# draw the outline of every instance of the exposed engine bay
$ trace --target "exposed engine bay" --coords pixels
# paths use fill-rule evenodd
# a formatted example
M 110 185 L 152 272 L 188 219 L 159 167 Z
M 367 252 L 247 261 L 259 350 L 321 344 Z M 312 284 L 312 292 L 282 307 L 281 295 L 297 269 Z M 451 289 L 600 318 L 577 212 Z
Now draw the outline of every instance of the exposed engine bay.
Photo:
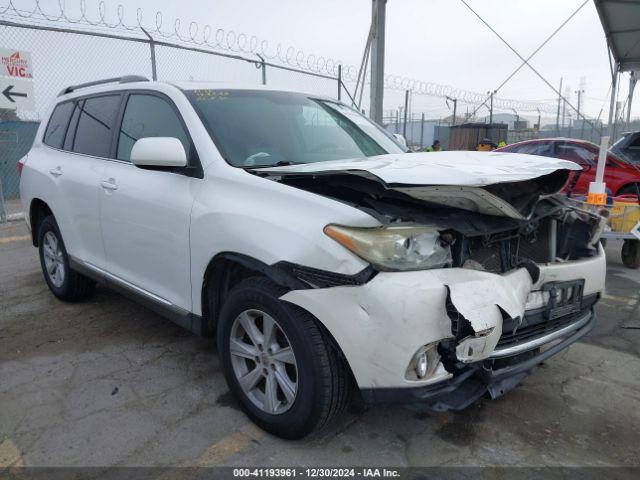
M 373 176 L 368 177 L 347 172 L 314 174 L 268 174 L 272 180 L 347 203 L 370 214 L 386 226 L 396 226 L 412 224 L 432 225 L 438 228 L 442 241 L 450 245 L 452 256 L 451 266 L 498 273 L 503 273 L 521 267 L 527 268 L 535 283 L 537 276 L 535 264 L 571 261 L 596 255 L 599 237 L 605 222 L 599 215 L 582 209 L 578 203 L 556 193 L 563 187 L 568 177 L 568 170 L 558 170 L 550 174 L 524 181 L 499 183 L 486 186 L 438 186 L 388 185 Z

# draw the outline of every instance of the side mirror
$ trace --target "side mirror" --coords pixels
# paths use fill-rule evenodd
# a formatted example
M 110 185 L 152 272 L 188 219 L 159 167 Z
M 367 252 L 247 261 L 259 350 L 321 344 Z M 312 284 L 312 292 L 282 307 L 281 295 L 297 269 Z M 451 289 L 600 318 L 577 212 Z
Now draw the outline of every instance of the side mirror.
M 171 137 L 146 137 L 136 141 L 131 151 L 131 161 L 134 165 L 141 166 L 170 167 L 185 167 L 187 164 L 187 157 L 183 145 L 177 138 Z
M 393 135 L 397 142 L 399 143 L 406 148 L 408 147 L 406 139 L 403 135 L 397 133 L 394 133 Z

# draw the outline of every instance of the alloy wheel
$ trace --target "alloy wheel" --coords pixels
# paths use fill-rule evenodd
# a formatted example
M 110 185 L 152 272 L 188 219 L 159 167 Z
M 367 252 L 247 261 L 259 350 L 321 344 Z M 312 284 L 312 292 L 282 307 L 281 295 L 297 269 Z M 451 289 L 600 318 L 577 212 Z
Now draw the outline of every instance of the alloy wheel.
M 46 272 L 49 279 L 54 286 L 60 288 L 64 283 L 66 271 L 65 273 L 64 255 L 61 246 L 61 244 L 54 232 L 50 231 L 45 233 L 43 240 L 43 253 Z
M 234 373 L 243 392 L 256 407 L 269 414 L 276 415 L 281 414 L 290 409 L 294 402 L 298 391 L 298 372 L 295 355 L 289 340 L 277 321 L 265 312 L 254 309 L 242 311 L 235 319 L 231 329 L 229 342 L 231 359 Z

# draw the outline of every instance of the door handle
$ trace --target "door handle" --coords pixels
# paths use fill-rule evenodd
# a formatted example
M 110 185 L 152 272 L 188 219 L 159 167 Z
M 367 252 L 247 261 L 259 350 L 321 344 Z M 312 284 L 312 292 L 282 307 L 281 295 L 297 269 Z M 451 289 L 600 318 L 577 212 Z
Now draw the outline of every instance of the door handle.
M 113 191 L 118 189 L 118 187 L 114 179 L 109 179 L 109 180 L 101 182 L 102 187 L 106 190 L 108 190 Z
M 55 167 L 57 168 L 50 169 L 49 173 L 55 177 L 58 177 L 62 175 L 62 170 L 60 166 Z

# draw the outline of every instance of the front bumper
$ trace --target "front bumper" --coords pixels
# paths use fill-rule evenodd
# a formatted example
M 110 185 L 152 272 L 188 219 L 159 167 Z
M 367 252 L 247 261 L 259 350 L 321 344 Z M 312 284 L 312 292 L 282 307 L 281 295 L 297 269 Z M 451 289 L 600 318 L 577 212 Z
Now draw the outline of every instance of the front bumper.
M 527 347 L 523 344 L 519 352 L 507 356 L 505 351 L 486 360 L 469 365 L 452 378 L 436 384 L 415 388 L 402 388 L 360 389 L 366 404 L 421 404 L 435 411 L 458 410 L 463 409 L 487 393 L 492 399 L 501 396 L 513 388 L 536 366 L 558 353 L 590 332 L 595 323 L 596 316 L 591 307 L 579 313 L 564 331 L 564 335 L 550 335 L 538 337 L 543 342 L 538 345 L 532 340 Z M 543 352 L 540 348 L 544 346 L 548 347 Z M 547 346 L 557 340 L 552 346 Z
M 535 285 L 526 269 L 517 269 L 501 275 L 488 272 L 457 268 L 407 272 L 381 272 L 365 284 L 356 286 L 341 286 L 291 291 L 282 296 L 282 300 L 295 304 L 311 313 L 325 326 L 341 349 L 361 390 L 417 390 L 459 382 L 459 369 L 446 368 L 442 362 L 430 378 L 422 380 L 408 378 L 407 371 L 416 352 L 424 346 L 453 339 L 455 329 L 450 315 L 451 305 L 469 322 L 474 333 L 459 341 L 455 349 L 456 359 L 474 371 L 487 360 L 503 365 L 512 352 L 506 353 L 501 361 L 492 357 L 501 347 L 500 342 L 512 329 L 509 322 L 544 306 L 545 299 L 542 292 L 546 283 L 584 279 L 583 298 L 596 295 L 603 290 L 606 268 L 605 252 L 600 248 L 598 255 L 577 261 L 540 265 L 540 274 Z

